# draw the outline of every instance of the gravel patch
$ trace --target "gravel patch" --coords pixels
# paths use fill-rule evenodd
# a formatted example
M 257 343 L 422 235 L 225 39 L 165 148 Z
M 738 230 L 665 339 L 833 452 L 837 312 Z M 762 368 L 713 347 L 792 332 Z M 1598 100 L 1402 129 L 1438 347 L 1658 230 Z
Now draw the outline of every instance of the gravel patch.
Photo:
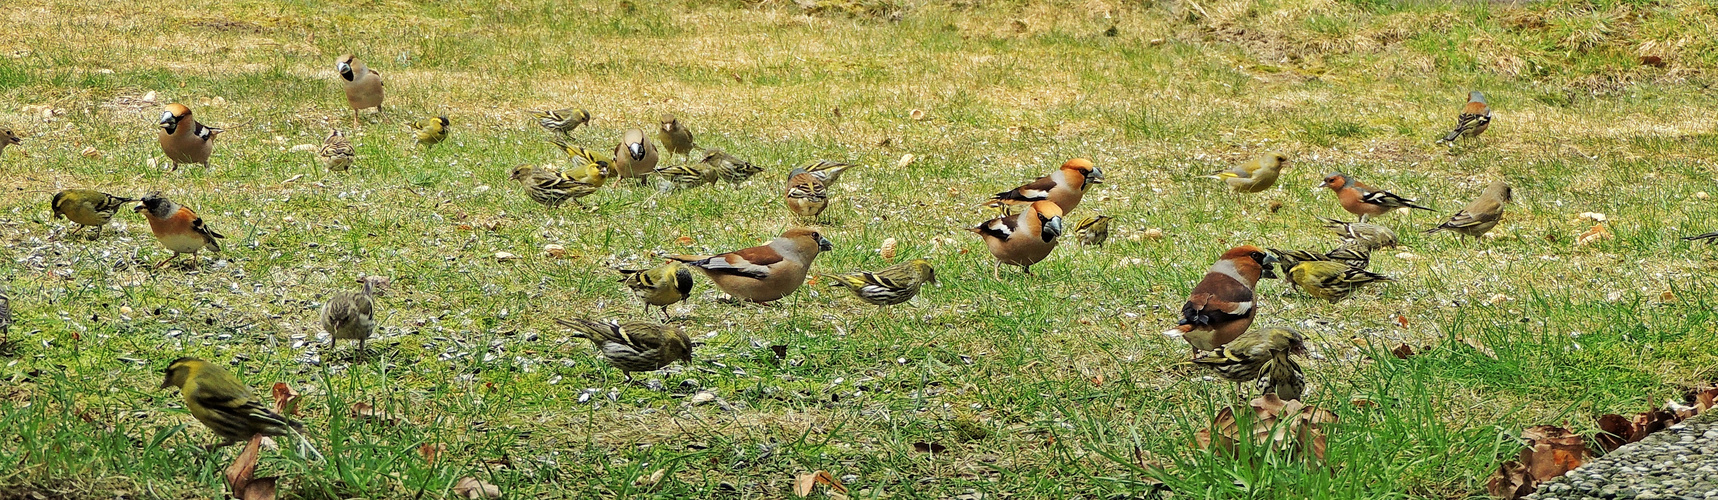
M 1641 441 L 1626 445 L 1564 475 L 1541 484 L 1536 492 L 1525 497 L 1530 500 L 1632 499 L 1718 500 L 1718 410 L 1696 416 L 1679 424 L 1650 435 Z

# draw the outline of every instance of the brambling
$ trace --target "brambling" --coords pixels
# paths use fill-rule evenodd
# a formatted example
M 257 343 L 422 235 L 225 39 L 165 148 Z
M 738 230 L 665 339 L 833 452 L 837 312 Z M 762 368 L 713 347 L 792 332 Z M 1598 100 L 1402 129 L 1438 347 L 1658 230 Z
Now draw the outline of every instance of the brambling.
M 153 234 L 164 248 L 175 253 L 155 266 L 158 269 L 182 254 L 191 254 L 193 263 L 197 262 L 196 254 L 205 248 L 218 253 L 221 249 L 217 239 L 226 238 L 205 225 L 202 219 L 190 209 L 166 199 L 159 194 L 151 194 L 143 197 L 140 205 L 134 208 L 135 212 L 142 213 L 149 223 Z

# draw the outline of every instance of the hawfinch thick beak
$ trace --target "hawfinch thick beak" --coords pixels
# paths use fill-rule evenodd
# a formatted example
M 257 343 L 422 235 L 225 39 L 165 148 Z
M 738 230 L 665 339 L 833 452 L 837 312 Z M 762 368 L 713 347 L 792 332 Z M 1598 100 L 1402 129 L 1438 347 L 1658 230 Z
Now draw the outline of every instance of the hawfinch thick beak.
M 1046 241 L 1059 237 L 1064 232 L 1063 220 L 1061 216 L 1053 217 L 1044 224 L 1042 231 Z
M 1262 270 L 1261 277 L 1267 279 L 1277 279 L 1280 277 L 1274 272 L 1280 259 L 1273 255 L 1266 255 L 1266 257 L 1262 263 Z
M 631 157 L 635 160 L 642 160 L 645 156 L 645 152 L 642 143 L 633 143 L 628 145 Z
M 832 251 L 834 248 L 832 243 L 828 240 L 820 235 L 818 235 L 816 239 L 820 251 Z
M 178 119 L 170 112 L 164 111 L 158 123 L 158 125 L 165 127 L 176 123 Z
M 1087 180 L 1093 183 L 1102 183 L 1104 178 L 1104 174 L 1102 170 L 1098 168 L 1094 168 L 1091 174 L 1087 175 Z
M 352 72 L 351 65 L 345 62 L 341 62 L 337 64 L 337 69 L 339 73 L 344 74 L 349 74 Z

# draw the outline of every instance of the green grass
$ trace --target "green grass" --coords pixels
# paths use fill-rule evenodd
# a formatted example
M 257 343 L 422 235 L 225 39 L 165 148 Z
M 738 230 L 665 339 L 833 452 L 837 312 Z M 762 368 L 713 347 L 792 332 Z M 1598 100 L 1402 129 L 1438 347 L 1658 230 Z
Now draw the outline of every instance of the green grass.
M 344 9 L 308 2 L 189 5 L 59 2 L 21 7 L 0 18 L 18 43 L 0 59 L 0 120 L 27 141 L 1 156 L 0 226 L 16 353 L 0 362 L 0 498 L 216 497 L 234 450 L 202 451 L 215 437 L 188 416 L 176 393 L 156 389 L 167 361 L 188 354 L 227 364 L 255 388 L 285 381 L 303 393 L 302 416 L 328 464 L 265 451 L 261 474 L 283 476 L 283 498 L 442 497 L 460 476 L 484 477 L 513 497 L 786 498 L 794 475 L 829 469 L 860 497 L 1141 498 L 1161 483 L 1181 498 L 1465 498 L 1477 495 L 1524 425 L 1567 423 L 1589 434 L 1593 415 L 1641 411 L 1718 376 L 1718 338 L 1712 335 L 1715 251 L 1675 239 L 1716 229 L 1714 131 L 1707 118 L 1718 11 L 1694 1 L 1490 3 L 1225 0 L 1182 5 L 1096 2 L 825 2 L 809 12 L 792 3 L 370 2 Z M 1313 216 L 1347 217 L 1315 183 L 1338 170 L 1441 210 L 1383 217 L 1405 241 L 1372 265 L 1397 280 L 1334 306 L 1264 283 L 1260 322 L 1294 325 L 1313 338 L 1308 401 L 1342 418 L 1328 430 L 1331 469 L 1310 469 L 1258 448 L 1229 457 L 1195 449 L 1193 435 L 1236 398 L 1228 383 L 1172 371 L 1188 348 L 1159 334 L 1216 255 L 1243 242 L 1280 248 L 1333 247 Z M 771 307 L 729 305 L 707 282 L 673 312 L 699 345 L 696 362 L 628 384 L 552 317 L 650 318 L 608 267 L 650 263 L 658 253 L 714 253 L 757 244 L 796 224 L 779 203 L 782 173 L 816 158 L 863 164 L 843 178 L 821 230 L 838 248 L 816 260 L 819 273 L 873 268 L 920 255 L 933 260 L 943 283 L 888 313 L 813 285 Z M 619 181 L 586 200 L 595 213 L 537 207 L 505 177 L 515 165 L 565 162 L 521 109 L 585 107 L 597 117 L 573 142 L 599 149 L 673 111 L 708 145 L 770 169 L 741 188 L 666 193 Z M 992 215 L 977 203 L 1076 156 L 1091 157 L 1108 175 L 1071 217 L 1116 216 L 1109 247 L 1062 246 L 1029 277 L 1007 268 L 997 282 L 981 241 L 964 230 Z M 68 227 L 44 210 L 52 191 L 84 186 L 132 196 L 159 189 L 227 235 L 226 251 L 197 269 L 149 267 L 165 256 L 138 215 L 123 213 L 100 241 L 57 239 Z M 359 273 L 391 276 L 369 362 L 326 351 L 316 311 Z M 163 103 L 178 101 L 224 133 L 211 166 L 163 171 L 152 125 Z M 1499 177 L 1516 187 L 1516 201 L 1494 239 L 1422 234 Z M 387 111 L 354 130 L 331 65 L 344 52 L 355 52 L 387 78 Z M 1239 200 L 1204 175 L 1272 149 L 1294 158 L 1278 187 Z M 1486 91 L 1499 117 L 1483 139 L 1448 150 L 1434 146 L 1470 88 Z M 361 156 L 350 173 L 327 173 L 293 145 L 318 143 L 331 127 L 347 131 Z M 405 121 L 448 114 L 454 136 L 430 152 L 412 147 Z M 1577 247 L 1581 211 L 1606 213 L 1615 238 Z M 400 419 L 355 418 L 355 402 L 366 402 Z M 886 238 L 900 242 L 895 260 L 876 253 Z M 1389 351 L 1406 342 L 1421 354 L 1403 361 Z M 417 451 L 425 445 L 447 448 L 433 464 Z M 718 402 L 689 404 L 697 390 L 713 390 Z M 548 258 L 544 244 L 565 245 L 568 258 Z M 658 485 L 634 482 L 663 469 Z

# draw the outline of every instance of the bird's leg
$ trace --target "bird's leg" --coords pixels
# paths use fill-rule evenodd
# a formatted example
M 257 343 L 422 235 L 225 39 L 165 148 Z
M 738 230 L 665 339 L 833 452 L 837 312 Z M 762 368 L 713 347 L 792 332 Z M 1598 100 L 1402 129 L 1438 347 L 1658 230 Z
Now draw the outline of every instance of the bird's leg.
M 1031 276 L 1032 274 L 1030 271 L 1030 265 L 1023 265 L 1022 268 L 1025 275 Z
M 1363 223 L 1367 221 L 1369 217 L 1367 214 L 1360 214 L 1359 217 L 1359 222 Z
M 359 351 L 360 359 L 368 360 L 369 352 L 366 346 L 367 339 L 360 339 L 360 344 Z
M 993 279 L 1000 281 L 1000 276 L 999 272 L 1000 266 L 1000 261 L 996 261 L 993 266 Z
M 358 128 L 361 124 L 360 113 L 359 109 L 355 108 L 353 109 L 354 123 L 354 129 Z
M 667 310 L 667 306 L 661 306 L 660 309 L 664 317 L 664 322 L 666 323 L 671 321 L 671 317 Z
M 162 261 L 155 266 L 155 268 L 160 268 L 166 265 L 167 263 L 172 261 L 177 258 L 181 254 L 175 252 L 168 258 Z

